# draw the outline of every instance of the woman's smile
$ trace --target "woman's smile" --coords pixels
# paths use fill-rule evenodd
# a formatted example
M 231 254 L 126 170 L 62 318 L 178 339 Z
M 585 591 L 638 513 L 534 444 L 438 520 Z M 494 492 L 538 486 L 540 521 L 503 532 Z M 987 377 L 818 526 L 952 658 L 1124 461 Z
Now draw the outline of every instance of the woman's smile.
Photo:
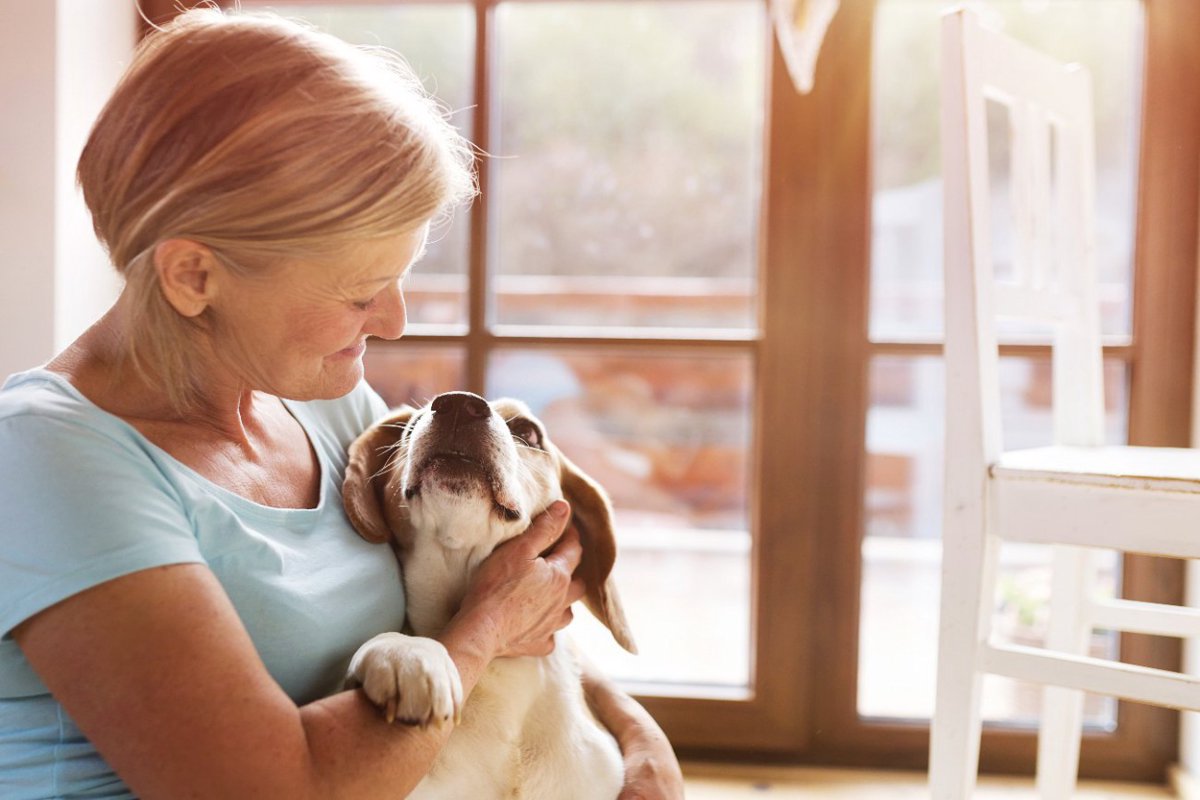
M 352 346 L 343 349 L 334 354 L 333 357 L 338 358 L 357 358 L 361 356 L 365 353 L 366 345 L 365 339 Z

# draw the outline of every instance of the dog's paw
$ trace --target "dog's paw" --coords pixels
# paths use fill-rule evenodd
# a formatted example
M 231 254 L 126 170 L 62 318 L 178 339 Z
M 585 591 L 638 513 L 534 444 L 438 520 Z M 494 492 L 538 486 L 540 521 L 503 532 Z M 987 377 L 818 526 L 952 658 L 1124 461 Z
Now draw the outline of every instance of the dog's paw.
M 456 723 L 460 721 L 463 697 L 460 675 L 444 646 L 436 640 L 393 633 L 384 633 L 375 637 L 360 647 L 351 660 L 346 682 L 348 686 L 361 686 L 369 699 L 384 710 L 389 723 L 397 719 L 424 727 L 430 724 L 440 725 L 452 720 Z

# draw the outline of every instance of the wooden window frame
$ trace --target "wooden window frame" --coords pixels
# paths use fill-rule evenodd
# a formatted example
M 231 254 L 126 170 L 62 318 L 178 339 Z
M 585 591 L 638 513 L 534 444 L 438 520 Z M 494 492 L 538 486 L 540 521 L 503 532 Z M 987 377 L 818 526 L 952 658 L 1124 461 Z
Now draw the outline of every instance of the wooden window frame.
M 1136 229 L 1132 344 L 1105 348 L 1106 356 L 1127 363 L 1130 375 L 1128 436 L 1131 444 L 1189 447 L 1196 296 L 1198 166 L 1200 162 L 1200 107 L 1192 88 L 1200 73 L 1200 59 L 1186 33 L 1200 30 L 1200 7 L 1185 0 L 1144 0 L 1146 21 Z M 832 623 L 819 626 L 813 644 L 823 656 L 812 679 L 820 688 L 811 699 L 815 738 L 802 760 L 822 763 L 920 769 L 927 765 L 928 725 L 860 719 L 857 709 L 858 630 L 863 519 L 865 403 L 853 402 L 867 396 L 866 370 L 871 358 L 883 355 L 940 355 L 940 345 L 916 343 L 871 343 L 866 331 L 870 267 L 862 232 L 828 217 L 833 206 L 869 218 L 869 185 L 852 159 L 814 159 L 788 181 L 794 191 L 810 195 L 804 206 L 827 214 L 821 225 L 842 227 L 846 235 L 802 260 L 836 266 L 842 281 L 826 298 L 827 324 L 853 324 L 860 337 L 856 346 L 845 342 L 846 393 L 831 407 L 859 412 L 854 430 L 848 420 L 838 422 L 834 445 L 857 456 L 854 464 L 827 458 L 828 471 L 812 470 L 811 475 L 826 482 L 827 521 L 809 530 L 817 543 L 815 560 L 830 567 L 817 594 L 839 610 Z M 1120 703 L 1116 732 L 1085 735 L 1079 771 L 1088 778 L 1165 781 L 1167 767 L 1178 759 L 1178 713 L 1166 709 Z M 844 0 L 836 23 L 856 29 L 857 59 L 838 59 L 832 67 L 852 70 L 824 77 L 825 82 L 853 98 L 854 108 L 838 111 L 836 98 L 816 118 L 855 120 L 847 135 L 862 162 L 870 162 L 860 119 L 869 114 L 869 69 L 875 0 Z M 1183 600 L 1183 571 L 1180 563 L 1142 557 L 1126 559 L 1123 576 L 1126 597 L 1175 604 Z M 1031 774 L 1036 755 L 1036 735 L 1020 728 L 986 727 L 981 748 L 981 769 L 988 772 Z M 1128 634 L 1121 639 L 1122 660 L 1173 670 L 1182 662 L 1178 641 Z M 774 98 L 772 113 L 788 108 L 799 117 L 802 98 Z M 1000 351 L 1010 355 L 1048 355 L 1048 348 L 1013 346 Z M 833 192 L 825 207 L 817 200 L 828 187 L 849 185 L 860 191 Z
M 746 698 L 641 696 L 683 756 L 898 768 L 926 767 L 929 725 L 861 719 L 856 708 L 868 370 L 873 356 L 940 355 L 940 344 L 871 341 L 868 334 L 871 197 L 870 65 L 876 0 L 843 0 L 824 42 L 812 94 L 796 94 L 772 36 L 764 164 L 764 203 L 760 234 L 761 336 L 723 340 L 680 339 L 672 343 L 689 352 L 732 349 L 750 353 L 757 363 L 756 451 L 752 601 L 755 690 Z M 1191 0 L 1143 0 L 1147 16 L 1136 232 L 1132 344 L 1105 350 L 1130 366 L 1128 441 L 1134 445 L 1190 445 L 1200 163 L 1200 105 L 1192 88 L 1200 75 L 1200 49 L 1194 46 L 1200 26 L 1200 5 Z M 481 176 L 483 197 L 471 214 L 469 326 L 465 336 L 411 336 L 415 343 L 465 345 L 468 385 L 482 390 L 488 353 L 502 346 L 636 349 L 663 341 L 612 336 L 583 338 L 512 335 L 488 329 L 486 299 L 487 170 Z M 1085 737 L 1080 772 L 1087 777 L 1160 781 L 1177 757 L 1177 713 L 1121 703 L 1116 732 Z M 1124 566 L 1126 595 L 1164 603 L 1183 600 L 1183 571 L 1180 564 L 1133 557 Z M 1030 774 L 1035 760 L 1035 736 L 1025 729 L 987 728 L 980 763 L 984 771 Z M 498 0 L 476 0 L 476 142 L 486 148 L 492 12 Z M 1142 665 L 1176 668 L 1182 659 L 1179 644 L 1144 636 L 1122 636 L 1122 658 Z M 145 16 L 159 23 L 174 14 L 177 0 L 141 0 Z M 1023 346 L 1004 351 L 1016 355 L 1046 354 L 1045 348 Z

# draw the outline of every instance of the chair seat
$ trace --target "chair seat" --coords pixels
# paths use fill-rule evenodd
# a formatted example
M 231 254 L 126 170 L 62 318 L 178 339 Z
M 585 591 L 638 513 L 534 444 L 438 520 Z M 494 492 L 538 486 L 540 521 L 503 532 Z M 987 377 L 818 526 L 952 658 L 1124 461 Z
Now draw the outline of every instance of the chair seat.
M 1037 480 L 1104 487 L 1192 493 L 1200 494 L 1200 449 L 1161 447 L 1110 446 L 1101 447 L 1054 446 L 1005 452 L 991 468 L 991 474 L 998 479 Z

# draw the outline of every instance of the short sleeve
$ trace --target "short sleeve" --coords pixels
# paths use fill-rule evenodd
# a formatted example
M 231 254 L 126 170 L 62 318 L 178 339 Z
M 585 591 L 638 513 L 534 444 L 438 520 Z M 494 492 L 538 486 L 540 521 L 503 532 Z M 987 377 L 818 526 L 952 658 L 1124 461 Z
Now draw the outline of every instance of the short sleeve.
M 21 414 L 0 419 L 0 507 L 4 508 L 0 529 L 0 632 L 7 639 L 15 626 L 42 610 L 78 592 L 129 573 L 170 563 L 204 562 L 189 518 L 178 495 L 147 453 L 136 444 L 135 437 L 93 427 L 71 420 L 33 414 Z

